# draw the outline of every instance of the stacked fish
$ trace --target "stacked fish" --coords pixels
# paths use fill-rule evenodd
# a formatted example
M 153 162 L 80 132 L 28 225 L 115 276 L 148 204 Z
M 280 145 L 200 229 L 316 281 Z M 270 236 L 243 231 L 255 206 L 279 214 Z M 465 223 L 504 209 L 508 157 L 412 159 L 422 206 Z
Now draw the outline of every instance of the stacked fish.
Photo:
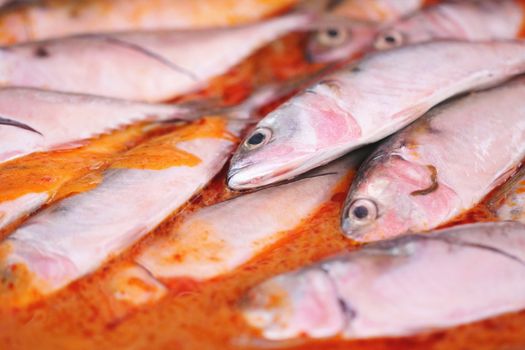
M 227 274 L 278 244 L 344 186 L 348 193 L 341 215 L 341 233 L 364 246 L 291 273 L 277 276 L 250 290 L 238 304 L 244 319 L 267 339 L 402 336 L 429 329 L 444 328 L 525 309 L 525 225 L 525 198 L 520 167 L 525 156 L 525 63 L 525 43 L 519 40 L 525 13 L 519 0 L 437 1 L 412 0 L 330 1 L 302 5 L 287 14 L 246 24 L 287 8 L 295 2 L 244 0 L 227 7 L 219 1 L 186 2 L 162 1 L 144 9 L 145 0 L 113 0 L 114 12 L 101 0 L 81 4 L 65 1 L 12 1 L 0 12 L 0 39 L 5 45 L 0 50 L 0 188 L 0 302 L 5 306 L 24 309 L 103 267 L 109 261 L 135 246 L 176 215 L 181 222 L 141 246 L 132 262 L 113 272 L 111 284 L 130 276 L 150 287 L 144 292 L 122 289 L 114 296 L 138 306 L 156 302 L 169 292 L 167 281 L 182 278 L 203 282 Z M 305 56 L 322 69 L 303 80 L 262 86 L 240 104 L 226 107 L 218 103 L 172 103 L 209 85 L 211 80 L 228 72 L 258 49 L 293 31 L 310 31 Z M 224 168 L 233 152 L 225 182 L 236 194 L 227 200 L 186 213 L 186 205 Z M 483 201 L 494 223 L 475 223 L 443 229 Z M 310 80 L 316 80 L 254 124 L 258 109 L 282 100 Z M 20 178 L 29 185 L 19 189 Z

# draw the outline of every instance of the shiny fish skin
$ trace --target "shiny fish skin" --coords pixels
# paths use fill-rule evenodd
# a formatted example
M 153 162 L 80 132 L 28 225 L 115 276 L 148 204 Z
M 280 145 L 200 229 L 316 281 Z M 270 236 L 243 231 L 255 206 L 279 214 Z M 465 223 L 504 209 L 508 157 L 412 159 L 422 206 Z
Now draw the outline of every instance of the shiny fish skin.
M 47 0 L 4 0 L 9 10 L 4 9 L 0 14 L 0 44 L 9 44 L 53 38 L 82 33 L 91 33 L 115 31 L 173 29 L 184 28 L 200 28 L 241 24 L 257 20 L 282 10 L 294 4 L 296 0 L 198 0 L 194 1 L 180 0 L 93 0 L 89 1 L 67 0 L 63 1 Z
M 306 54 L 311 62 L 329 62 L 349 59 L 371 47 L 375 36 L 381 28 L 399 19 L 424 7 L 431 2 L 420 0 L 345 0 L 328 10 L 330 14 L 340 17 L 340 20 L 325 29 L 314 32 L 308 40 Z
M 516 0 L 487 0 L 483 1 L 473 1 L 445 2 L 421 11 L 405 19 L 399 21 L 384 29 L 378 34 L 374 44 L 375 49 L 388 49 L 403 45 L 411 45 L 417 43 L 440 39 L 477 40 L 492 40 L 513 39 L 519 37 L 524 19 L 523 5 Z
M 228 28 L 214 29 L 111 33 L 76 36 L 53 40 L 18 45 L 0 48 L 0 85 L 33 87 L 59 91 L 100 95 L 111 97 L 152 102 L 166 100 L 176 96 L 205 86 L 209 79 L 226 72 L 257 49 L 288 32 L 305 28 L 312 20 L 310 15 L 294 14 L 250 25 Z
M 148 104 L 88 95 L 69 94 L 28 88 L 5 88 L 0 90 L 0 116 L 29 126 L 37 132 L 8 125 L 0 125 L 0 163 L 35 152 L 42 152 L 57 149 L 72 148 L 81 144 L 81 142 L 141 121 L 162 121 L 179 119 L 191 119 L 192 115 L 191 110 L 174 105 Z
M 295 228 L 324 203 L 330 199 L 339 184 L 348 176 L 353 173 L 365 154 L 359 151 L 318 170 L 305 179 L 290 183 L 239 196 L 231 200 L 201 209 L 188 217 L 168 235 L 161 237 L 138 256 L 137 261 L 155 277 L 160 279 L 189 278 L 196 280 L 205 280 L 229 273 L 269 247 L 287 236 L 287 232 Z M 292 210 L 288 203 L 295 203 Z M 317 177 L 316 174 L 330 174 Z
M 525 226 L 518 223 L 491 223 L 466 225 L 436 232 L 431 235 L 414 235 L 369 245 L 364 248 L 295 272 L 273 278 L 253 289 L 241 303 L 244 317 L 253 326 L 261 330 L 264 337 L 275 340 L 282 340 L 304 336 L 322 338 L 340 336 L 344 338 L 365 338 L 413 335 L 417 333 L 455 326 L 525 308 Z
M 10 305 L 23 305 L 30 304 L 41 296 L 49 294 L 99 267 L 103 262 L 127 248 L 152 230 L 173 212 L 183 205 L 218 173 L 226 161 L 234 145 L 233 140 L 226 138 L 205 137 L 178 142 L 178 136 L 174 134 L 173 147 L 189 153 L 201 160 L 195 166 L 177 165 L 158 170 L 138 169 L 131 168 L 111 169 L 106 172 L 102 183 L 95 189 L 72 196 L 34 216 L 7 238 L 0 247 L 1 252 L 7 252 L 0 263 L 0 275 L 8 275 L 15 264 L 21 270 L 28 270 L 28 285 L 16 285 L 14 296 L 5 292 L 0 293 L 0 297 L 8 298 Z M 243 123 L 234 122 L 227 127 L 232 134 L 239 134 Z M 171 134 L 160 137 L 168 138 Z M 5 287 L 0 284 L 0 291 Z
M 366 242 L 389 238 L 409 232 L 419 232 L 436 228 L 475 206 L 498 185 L 505 181 L 520 164 L 525 155 L 525 107 L 522 102 L 525 91 L 525 79 L 521 78 L 501 86 L 452 101 L 431 111 L 425 116 L 384 143 L 359 170 L 359 174 L 348 195 L 342 215 L 342 225 L 344 233 L 353 239 Z
M 501 82 L 525 70 L 525 43 L 507 42 L 476 43 L 453 41 L 439 41 L 394 49 L 374 54 L 355 65 L 347 66 L 296 96 L 262 119 L 237 150 L 232 160 L 228 176 L 228 185 L 234 189 L 253 188 L 293 177 L 335 159 L 352 150 L 381 139 L 397 131 L 422 115 L 434 106 L 451 97 L 471 90 L 484 88 Z M 256 134 L 257 145 L 250 145 L 249 141 Z

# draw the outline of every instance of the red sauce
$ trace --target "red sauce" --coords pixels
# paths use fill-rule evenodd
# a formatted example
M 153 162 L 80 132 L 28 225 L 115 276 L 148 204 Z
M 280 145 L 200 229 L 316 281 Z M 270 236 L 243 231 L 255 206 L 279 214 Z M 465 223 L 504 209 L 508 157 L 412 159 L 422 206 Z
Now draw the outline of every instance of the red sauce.
M 525 38 L 525 0 L 514 0 L 521 6 L 522 14 L 522 21 L 521 26 L 518 32 L 517 37 L 518 38 Z

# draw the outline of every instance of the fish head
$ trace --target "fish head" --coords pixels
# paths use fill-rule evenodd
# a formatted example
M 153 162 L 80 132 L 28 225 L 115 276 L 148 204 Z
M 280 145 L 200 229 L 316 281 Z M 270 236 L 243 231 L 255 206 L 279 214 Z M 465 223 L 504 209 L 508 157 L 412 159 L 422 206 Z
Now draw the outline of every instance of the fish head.
M 346 20 L 346 23 L 337 22 L 324 28 L 321 28 L 310 34 L 305 50 L 305 55 L 308 61 L 312 63 L 322 63 L 339 61 L 352 59 L 359 55 L 364 53 L 372 44 L 377 30 L 374 24 L 363 22 Z
M 419 16 L 408 20 L 399 22 L 389 27 L 382 29 L 375 37 L 373 41 L 373 48 L 378 51 L 387 50 L 403 46 L 413 45 L 417 43 L 428 42 L 439 38 L 444 35 L 433 25 L 432 21 L 427 21 L 427 18 L 423 16 Z
M 293 98 L 261 120 L 247 136 L 233 156 L 228 174 L 228 186 L 235 190 L 256 188 L 292 178 L 314 168 L 325 164 L 347 152 L 341 152 L 342 144 L 360 137 L 361 129 L 357 123 L 341 104 L 341 96 L 337 96 L 339 89 L 335 80 L 327 80 L 320 82 L 303 93 Z
M 380 157 L 369 162 L 355 180 L 349 193 L 342 213 L 341 224 L 344 234 L 355 240 L 366 242 L 382 240 L 391 238 L 414 231 L 423 230 L 448 212 L 449 203 L 452 196 L 446 190 L 434 191 L 435 181 L 428 167 L 408 161 L 398 156 L 392 155 L 384 158 Z
M 306 335 L 313 338 L 323 338 L 332 337 L 342 332 L 347 324 L 348 318 L 345 310 L 341 307 L 335 286 L 326 272 L 317 268 L 310 268 L 279 276 L 266 281 L 249 291 L 241 302 L 240 310 L 247 323 L 261 332 L 266 339 L 273 340 L 287 340 L 297 338 Z

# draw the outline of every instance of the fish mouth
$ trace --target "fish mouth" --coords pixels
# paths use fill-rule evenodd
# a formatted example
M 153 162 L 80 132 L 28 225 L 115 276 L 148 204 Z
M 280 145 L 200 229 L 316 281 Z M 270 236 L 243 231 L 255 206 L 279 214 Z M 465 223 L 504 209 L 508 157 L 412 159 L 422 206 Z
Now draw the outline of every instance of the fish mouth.
M 290 180 L 298 176 L 325 164 L 314 164 L 310 161 L 312 155 L 308 154 L 289 161 L 282 162 L 281 164 L 264 164 L 258 163 L 235 167 L 230 168 L 227 177 L 227 186 L 233 190 L 246 190 L 259 188 L 279 183 L 283 181 Z
M 227 186 L 233 190 L 247 190 L 265 186 L 288 179 L 295 176 L 295 167 L 291 166 L 278 170 L 271 170 L 263 171 L 255 165 L 229 170 L 227 178 Z

